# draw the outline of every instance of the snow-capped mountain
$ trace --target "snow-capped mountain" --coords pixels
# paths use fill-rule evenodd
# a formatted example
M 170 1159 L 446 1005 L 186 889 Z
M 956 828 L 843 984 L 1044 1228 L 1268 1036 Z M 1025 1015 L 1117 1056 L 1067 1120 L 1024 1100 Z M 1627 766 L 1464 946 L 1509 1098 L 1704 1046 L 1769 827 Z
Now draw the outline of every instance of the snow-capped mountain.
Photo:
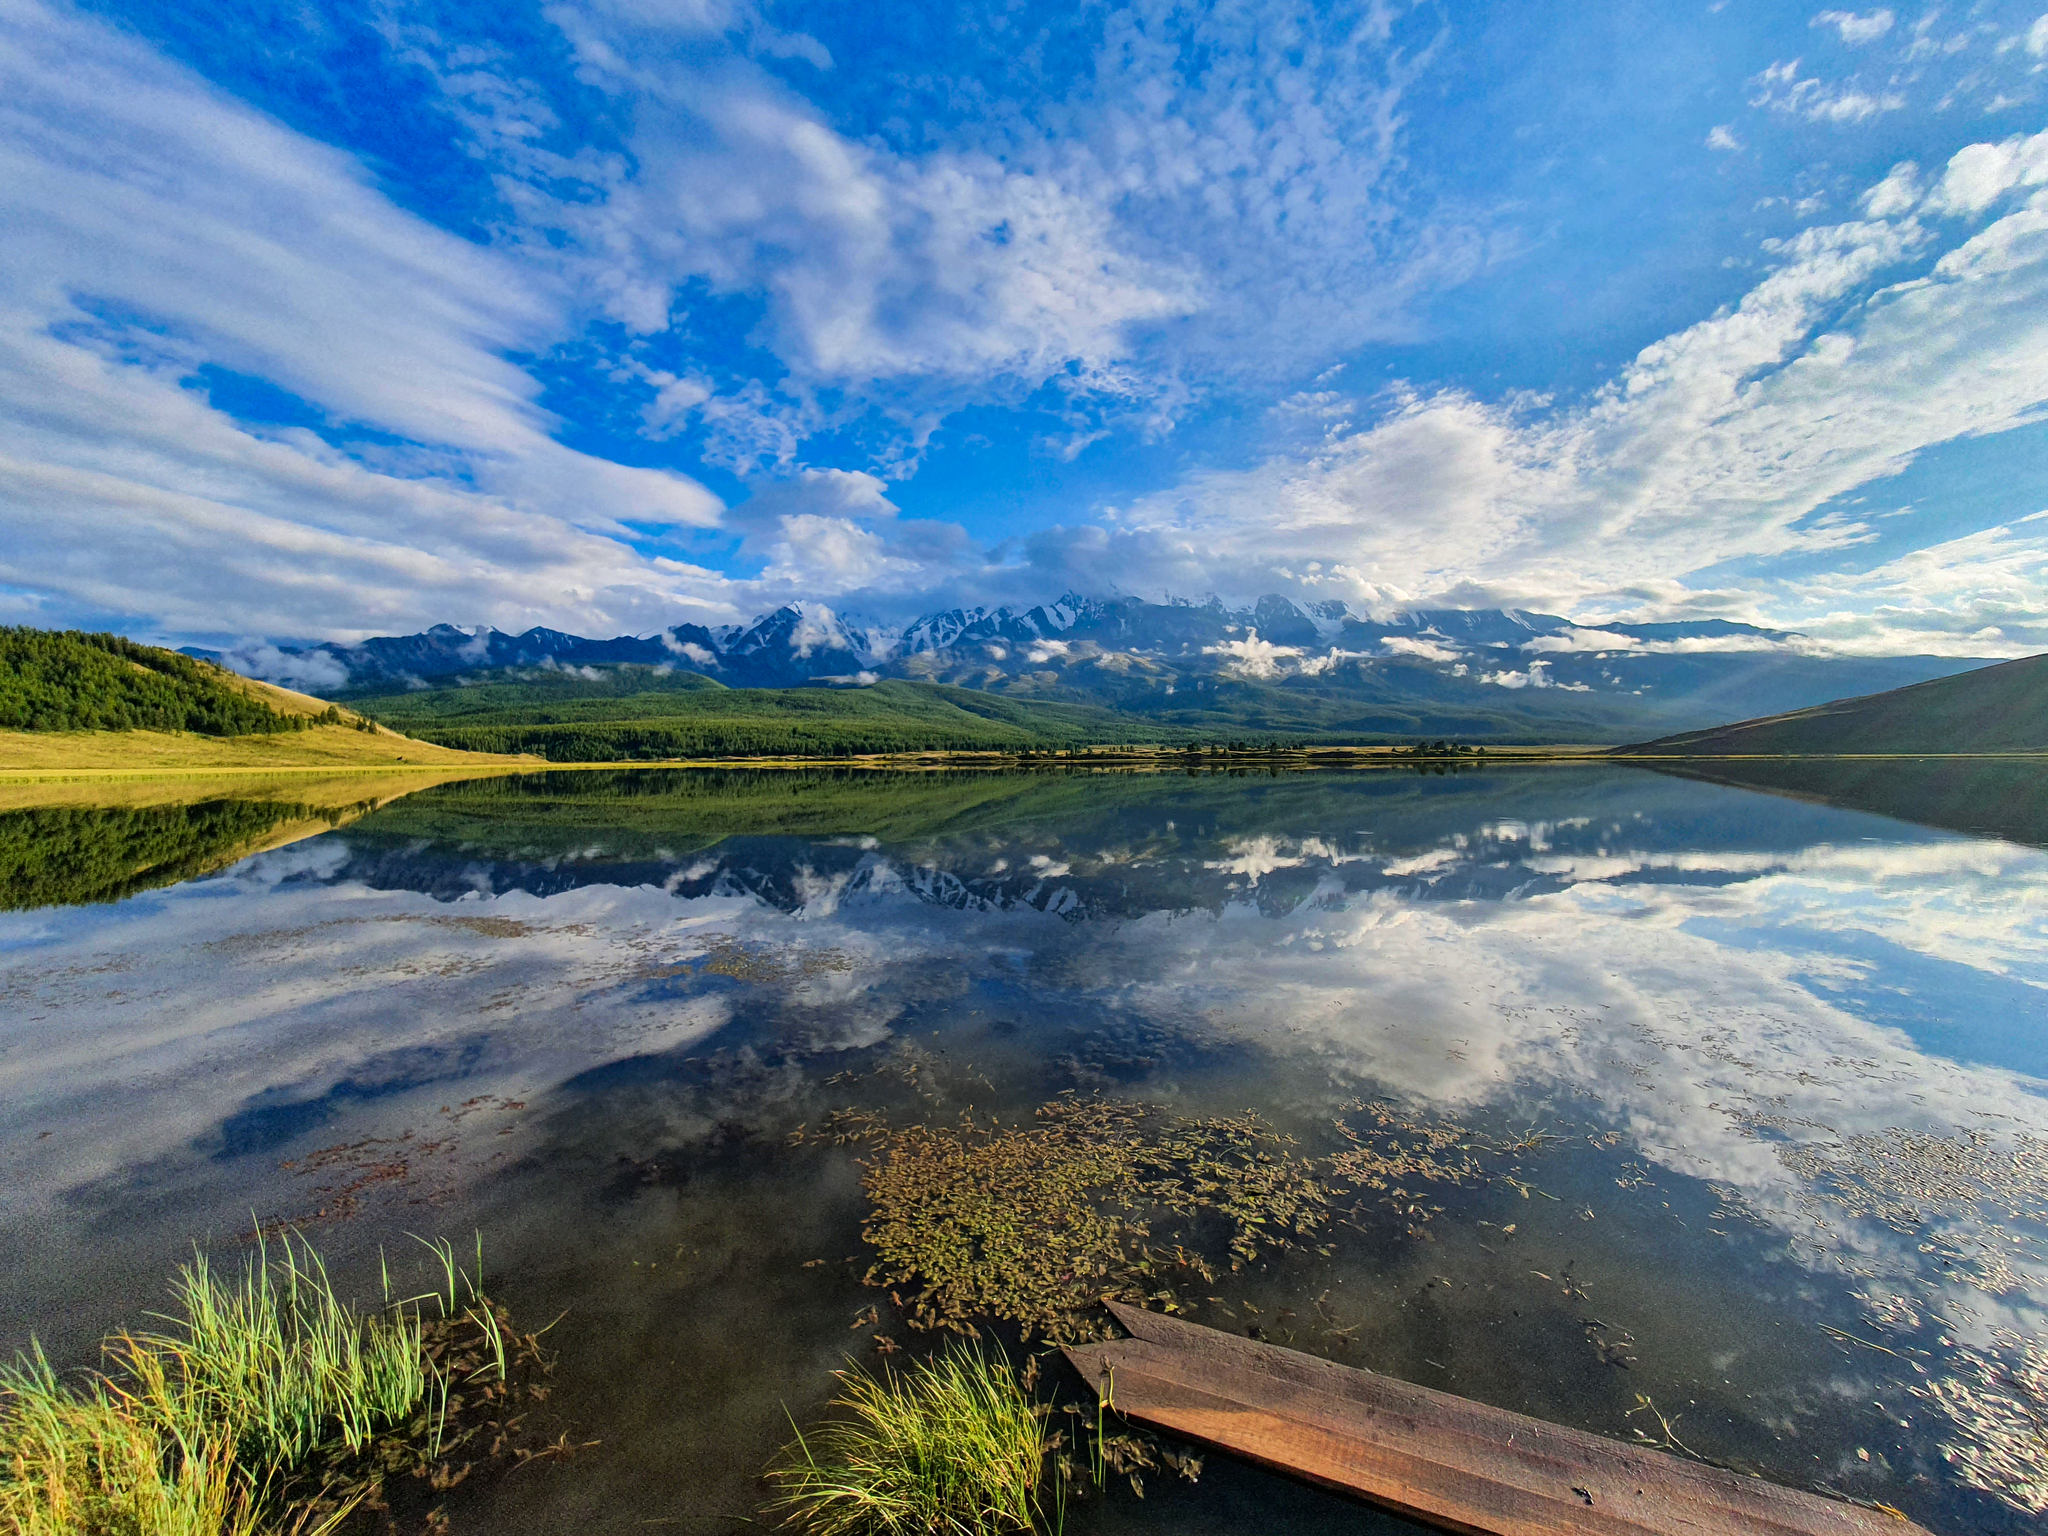
M 1826 654 L 1797 635 L 1724 621 L 1588 625 L 1561 616 L 1508 610 L 1426 609 L 1373 619 L 1330 601 L 1304 607 L 1281 595 L 1265 596 L 1250 608 L 1071 595 L 1025 609 L 962 607 L 925 614 L 901 629 L 859 623 L 819 603 L 792 603 L 742 626 L 678 625 L 651 635 L 593 639 L 537 627 L 521 634 L 443 624 L 412 636 L 222 653 L 215 658 L 242 671 L 326 693 L 361 694 L 427 686 L 490 672 L 597 668 L 624 663 L 694 673 L 734 687 L 847 686 L 898 677 L 1036 697 L 1086 700 L 1162 718 L 1242 715 L 1248 698 L 1359 706 L 1384 705 L 1441 731 L 1480 730 L 1480 718 L 1546 719 L 1594 738 L 1652 727 L 1680 729 L 1798 708 L 1967 670 L 1975 660 L 1931 657 L 1857 658 Z M 1389 713 L 1386 723 L 1361 729 L 1401 730 Z

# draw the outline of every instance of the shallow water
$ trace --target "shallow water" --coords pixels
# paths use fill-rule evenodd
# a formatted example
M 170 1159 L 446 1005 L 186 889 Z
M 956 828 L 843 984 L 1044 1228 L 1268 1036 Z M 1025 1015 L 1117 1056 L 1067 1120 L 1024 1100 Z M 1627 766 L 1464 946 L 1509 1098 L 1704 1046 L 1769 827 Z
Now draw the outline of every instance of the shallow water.
M 449 1504 L 457 1531 L 722 1530 L 758 1509 L 762 1463 L 830 1395 L 832 1367 L 915 1338 L 865 1273 L 859 1150 L 795 1135 L 849 1106 L 911 1120 L 1017 1120 L 1065 1090 L 1141 1099 L 1181 1115 L 1254 1111 L 1322 1159 L 1377 1106 L 1406 1123 L 1457 1127 L 1481 1172 L 1397 1204 L 1353 1190 L 1323 1235 L 1186 1292 L 1204 1320 L 1605 1434 L 1667 1433 L 1710 1459 L 1896 1506 L 1940 1532 L 2030 1529 L 2025 1413 L 2048 1410 L 2048 1358 L 2031 1352 L 2048 1289 L 2048 855 L 2034 848 L 1636 770 L 1572 766 L 1446 774 L 1112 775 L 560 774 L 427 790 L 341 828 L 115 903 L 0 913 L 0 1348 L 42 1340 L 82 1364 L 99 1334 L 159 1303 L 163 1277 L 193 1239 L 233 1253 L 255 1219 L 298 1222 L 367 1289 L 380 1244 L 482 1231 L 496 1291 L 561 1352 L 555 1413 L 592 1447 L 573 1461 L 464 1484 Z M 1072 1512 L 1077 1531 L 1359 1528 L 1358 1507 L 1212 1459 L 1200 1483 L 1115 1492 Z

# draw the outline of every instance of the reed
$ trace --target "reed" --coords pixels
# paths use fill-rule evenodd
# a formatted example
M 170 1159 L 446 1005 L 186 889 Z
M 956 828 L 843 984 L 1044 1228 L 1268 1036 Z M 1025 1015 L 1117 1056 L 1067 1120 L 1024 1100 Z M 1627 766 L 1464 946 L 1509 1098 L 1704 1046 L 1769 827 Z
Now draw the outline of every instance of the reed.
M 988 1536 L 1031 1531 L 1047 1512 L 1041 1491 L 1054 1442 L 1042 1411 L 1031 1402 L 1007 1363 L 958 1344 L 945 1354 L 878 1377 L 857 1366 L 841 1373 L 842 1389 L 831 1405 L 843 1412 L 792 1441 L 768 1475 L 779 1491 L 767 1508 L 814 1536 Z
M 254 1536 L 258 1529 L 257 1488 L 236 1460 L 234 1438 L 208 1422 L 192 1394 L 156 1354 L 124 1338 L 112 1342 L 113 1352 L 128 1352 L 131 1369 L 75 1389 L 60 1381 L 39 1348 L 0 1372 L 5 1417 L 0 1417 L 0 1530 L 12 1536 Z
M 498 1316 L 474 1279 L 459 1271 L 446 1244 L 435 1247 L 446 1273 L 447 1291 L 393 1301 L 387 1276 L 384 1308 L 365 1314 L 339 1296 L 318 1253 L 303 1238 L 289 1233 L 279 1242 L 262 1241 L 237 1274 L 221 1275 L 199 1253 L 172 1281 L 178 1312 L 159 1316 L 160 1331 L 115 1334 L 104 1343 L 105 1370 L 77 1384 L 61 1380 L 36 1342 L 12 1365 L 0 1364 L 0 1536 L 323 1536 L 341 1523 L 366 1493 L 319 1499 L 317 1516 L 278 1493 L 298 1469 L 362 1453 L 394 1430 L 418 1431 L 438 1455 L 451 1386 L 427 1349 L 425 1303 L 467 1319 L 484 1337 L 483 1375 L 506 1376 Z
M 215 1276 L 203 1254 L 180 1270 L 172 1288 L 184 1316 L 166 1319 L 171 1329 L 136 1340 L 134 1355 L 153 1354 L 199 1403 L 204 1420 L 234 1433 L 240 1459 L 249 1466 L 294 1468 L 322 1446 L 338 1442 L 351 1453 L 361 1451 L 378 1432 L 406 1418 L 429 1391 L 429 1374 L 422 1350 L 423 1321 L 417 1304 L 401 1304 L 367 1318 L 337 1295 L 319 1255 L 305 1240 L 287 1234 L 275 1252 L 263 1243 L 233 1280 Z

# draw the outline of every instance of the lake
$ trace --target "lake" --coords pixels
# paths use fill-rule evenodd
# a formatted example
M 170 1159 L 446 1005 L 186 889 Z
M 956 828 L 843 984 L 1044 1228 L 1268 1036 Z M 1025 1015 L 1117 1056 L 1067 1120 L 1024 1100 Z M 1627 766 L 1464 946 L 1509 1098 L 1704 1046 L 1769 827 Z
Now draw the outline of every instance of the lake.
M 541 774 L 427 788 L 365 813 L 272 797 L 0 812 L 0 1342 L 86 1365 L 101 1334 L 164 1303 L 164 1278 L 194 1244 L 239 1256 L 255 1223 L 299 1225 L 361 1294 L 418 1250 L 407 1233 L 481 1243 L 495 1292 L 559 1353 L 550 1413 L 584 1450 L 568 1462 L 473 1478 L 448 1496 L 455 1531 L 712 1531 L 757 1516 L 762 1465 L 832 1395 L 834 1367 L 933 1342 L 907 1325 L 908 1286 L 871 1286 L 862 1126 L 1030 1125 L 1046 1103 L 1135 1100 L 1178 1122 L 1250 1113 L 1329 1193 L 1313 1233 L 1171 1281 L 1191 1317 L 1567 1424 L 1670 1445 L 1787 1483 L 1895 1506 L 1938 1532 L 2023 1531 L 2048 1504 L 2048 1332 L 2048 854 L 2028 844 L 1636 769 L 1575 764 L 1455 772 L 1113 773 L 602 772 Z M 1196 1484 L 1157 1476 L 1073 1508 L 1073 1531 L 1406 1530 L 1402 1523 L 1213 1457 Z M 1163 1223 L 1155 1237 L 1199 1246 L 1216 1232 Z

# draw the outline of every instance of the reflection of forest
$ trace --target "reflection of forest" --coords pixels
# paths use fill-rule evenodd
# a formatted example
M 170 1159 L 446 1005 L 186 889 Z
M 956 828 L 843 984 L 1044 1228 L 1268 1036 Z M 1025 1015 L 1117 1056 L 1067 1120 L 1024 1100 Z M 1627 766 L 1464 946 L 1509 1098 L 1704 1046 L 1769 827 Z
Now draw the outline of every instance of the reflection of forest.
M 2048 847 L 2048 758 L 2038 757 L 1965 759 L 1721 759 L 1680 766 L 1659 765 L 1656 770 L 1856 810 L 1966 833 Z
M 1424 764 L 1349 770 L 1242 767 L 1161 772 L 1077 769 L 903 771 L 888 769 L 639 769 L 541 773 L 457 782 L 414 796 L 375 819 L 376 833 L 446 840 L 474 852 L 503 857 L 663 857 L 749 835 L 804 838 L 865 837 L 896 847 L 960 838 L 1028 840 L 1037 832 L 1088 848 L 1119 845 L 1138 824 L 1163 816 L 1212 839 L 1241 830 L 1317 832 L 1368 802 L 1383 807 L 1405 804 L 1445 810 L 1441 779 L 1449 772 L 1480 793 L 1500 776 L 1457 765 Z M 1602 766 L 1590 771 L 1612 778 L 1615 770 Z
M 464 782 L 420 793 L 352 827 L 338 877 L 457 901 L 487 889 L 547 896 L 589 885 L 662 887 L 676 896 L 743 895 L 785 912 L 886 890 L 955 909 L 1054 911 L 1069 920 L 1211 910 L 1248 902 L 1271 915 L 1375 890 L 1433 902 L 1519 898 L 1565 889 L 1577 879 L 1572 860 L 1695 848 L 1770 853 L 1841 840 L 1844 819 L 1829 808 L 1700 785 L 1622 765 L 1562 763 L 1437 776 L 1409 770 L 1183 773 L 670 770 L 563 772 Z M 1668 871 L 1629 878 L 1679 879 Z
M 255 853 L 339 827 L 422 785 L 445 782 L 445 775 L 269 775 L 234 778 L 140 777 L 121 781 L 87 778 L 0 784 L 0 905 L 0 911 L 117 901 L 135 893 L 203 875 Z
M 137 807 L 49 807 L 0 813 L 0 908 L 15 909 L 115 901 L 140 891 L 205 874 L 270 842 L 269 835 L 287 824 L 313 822 L 307 832 L 340 824 L 342 813 L 274 802 L 214 800 L 198 804 Z

